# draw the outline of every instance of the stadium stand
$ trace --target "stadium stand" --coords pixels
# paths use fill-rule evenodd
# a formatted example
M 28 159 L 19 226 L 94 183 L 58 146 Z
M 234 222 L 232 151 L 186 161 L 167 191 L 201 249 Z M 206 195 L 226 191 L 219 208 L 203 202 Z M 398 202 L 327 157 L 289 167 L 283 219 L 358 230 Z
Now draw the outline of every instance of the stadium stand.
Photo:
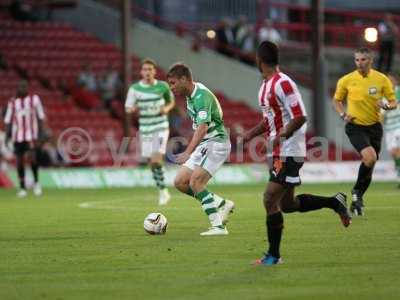
M 105 137 L 110 137 L 118 148 L 123 135 L 121 120 L 113 118 L 105 111 L 87 111 L 78 108 L 74 102 L 64 97 L 63 90 L 65 85 L 72 91 L 76 84 L 76 79 L 83 63 L 90 63 L 95 74 L 102 74 L 110 63 L 118 71 L 121 66 L 121 53 L 115 45 L 103 43 L 94 36 L 88 33 L 79 32 L 67 24 L 48 22 L 20 22 L 14 21 L 3 12 L 0 21 L 0 52 L 3 56 L 9 69 L 0 72 L 0 106 L 4 106 L 15 90 L 16 84 L 21 77 L 29 79 L 32 91 L 40 95 L 48 115 L 48 124 L 56 138 L 64 130 L 71 127 L 79 127 L 85 129 L 90 135 L 93 141 L 93 149 L 88 160 L 79 165 L 108 166 L 113 166 L 113 159 Z M 216 92 L 224 111 L 224 117 L 231 132 L 252 127 L 261 119 L 259 112 L 255 111 L 245 104 L 228 98 L 221 92 Z M 131 152 L 124 157 L 124 165 L 134 165 L 138 163 L 134 147 L 130 147 Z M 122 101 L 114 101 L 113 107 L 118 117 L 122 118 Z M 137 74 L 140 62 L 138 57 L 132 55 L 132 66 L 133 74 Z M 330 151 L 330 159 L 334 158 L 335 146 L 331 144 Z M 345 152 L 344 159 L 354 158 L 354 154 Z M 235 152 L 231 156 L 231 162 L 239 162 Z M 244 162 L 251 162 L 249 154 L 245 151 Z M 188 120 L 184 120 L 182 128 L 190 128 Z M 163 70 L 159 70 L 160 79 L 166 79 Z M 184 99 L 178 99 L 178 104 L 184 107 Z M 136 130 L 132 127 L 132 134 L 136 136 Z

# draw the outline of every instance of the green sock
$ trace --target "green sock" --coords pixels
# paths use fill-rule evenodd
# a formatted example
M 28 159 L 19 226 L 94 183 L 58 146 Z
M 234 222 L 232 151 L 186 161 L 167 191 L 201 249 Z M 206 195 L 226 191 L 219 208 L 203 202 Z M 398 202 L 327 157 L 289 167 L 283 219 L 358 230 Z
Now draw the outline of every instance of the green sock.
M 221 197 L 218 195 L 214 193 L 212 193 L 215 203 L 215 204 L 218 209 L 224 206 L 225 204 L 225 200 Z M 188 189 L 186 192 L 187 195 L 193 197 L 195 197 L 195 193 L 193 191 L 189 186 Z
M 224 206 L 225 204 L 225 200 L 221 197 L 218 195 L 214 193 L 212 193 L 213 195 L 214 201 L 215 199 L 215 203 L 218 209 L 219 208 L 220 208 Z
M 155 181 L 157 186 L 160 190 L 165 188 L 164 175 L 164 171 L 162 166 L 153 166 L 151 169 L 153 174 L 153 178 Z
M 203 211 L 205 212 L 208 217 L 210 222 L 213 227 L 217 227 L 224 228 L 220 215 L 218 214 L 217 207 L 214 200 L 213 194 L 209 192 L 209 191 L 205 189 L 194 196 L 200 201 Z

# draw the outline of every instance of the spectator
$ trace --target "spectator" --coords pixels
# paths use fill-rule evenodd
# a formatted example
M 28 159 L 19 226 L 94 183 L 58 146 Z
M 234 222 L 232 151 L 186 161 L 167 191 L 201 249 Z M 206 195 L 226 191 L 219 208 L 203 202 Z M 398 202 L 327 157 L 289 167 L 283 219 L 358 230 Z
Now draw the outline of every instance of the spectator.
M 117 96 L 121 86 L 121 82 L 119 73 L 115 70 L 113 70 L 112 66 L 109 64 L 106 71 L 103 75 L 99 82 L 101 94 L 101 96 L 104 106 L 109 110 L 111 110 L 111 103 Z
M 39 140 L 40 146 L 37 153 L 37 160 L 40 166 L 45 167 L 59 167 L 65 165 L 65 161 L 64 161 L 63 157 L 57 148 L 57 142 L 53 135 L 53 134 L 50 128 L 44 128 L 42 135 Z
M 36 19 L 34 16 L 33 9 L 30 3 L 28 3 L 25 1 L 18 0 L 14 0 L 11 4 L 9 8 L 11 16 L 16 20 L 19 21 L 35 21 Z
M 395 52 L 395 41 L 398 34 L 399 30 L 396 24 L 394 23 L 392 14 L 389 13 L 385 15 L 385 20 L 378 24 L 379 40 L 379 51 L 378 70 L 382 72 L 387 73 L 391 71 L 391 68 L 393 59 L 393 55 Z
M 274 44 L 278 44 L 280 43 L 282 39 L 279 33 L 272 25 L 273 25 L 271 20 L 266 18 L 258 33 L 258 42 L 260 43 L 267 40 L 273 42 Z
M 7 70 L 8 68 L 7 64 L 1 52 L 0 55 L 0 70 Z
M 232 32 L 235 43 L 236 46 L 240 48 L 240 42 L 242 39 L 244 35 L 246 35 L 248 29 L 247 22 L 247 17 L 242 15 L 241 15 L 236 23 L 232 28 Z
M 78 76 L 78 85 L 85 88 L 87 90 L 91 92 L 96 92 L 97 90 L 97 83 L 95 74 L 92 72 L 90 64 L 84 64 L 82 67 L 81 71 Z
M 231 26 L 229 20 L 225 19 L 220 22 L 216 30 L 216 36 L 217 46 L 216 48 L 219 53 L 229 56 L 233 56 L 233 52 L 231 48 L 234 44 L 234 38 Z
M 240 44 L 240 48 L 243 54 L 241 57 L 241 61 L 250 65 L 254 65 L 255 61 L 254 60 L 254 53 L 256 46 L 256 37 L 254 29 L 254 26 L 247 24 L 246 27 L 245 31 L 243 30 L 244 35 Z

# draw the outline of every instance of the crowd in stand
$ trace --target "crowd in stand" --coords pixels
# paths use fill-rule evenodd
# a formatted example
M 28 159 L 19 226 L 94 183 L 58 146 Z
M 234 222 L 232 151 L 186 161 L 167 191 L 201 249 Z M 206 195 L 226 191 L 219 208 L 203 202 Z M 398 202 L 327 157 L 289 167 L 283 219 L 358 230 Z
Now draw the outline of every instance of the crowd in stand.
M 223 19 L 218 25 L 215 31 L 216 35 L 216 50 L 220 53 L 232 57 L 238 57 L 243 61 L 250 64 L 254 64 L 254 56 L 255 50 L 260 43 L 266 40 L 272 41 L 277 44 L 281 43 L 282 38 L 280 34 L 273 26 L 273 22 L 269 19 L 265 19 L 263 23 L 259 26 L 255 26 L 249 23 L 245 16 L 240 16 L 236 22 L 234 22 L 229 19 Z
M 91 65 L 87 63 L 83 65 L 77 78 L 76 87 L 72 89 L 72 96 L 77 105 L 82 109 L 91 110 L 107 109 L 111 113 L 113 113 L 112 108 L 112 101 L 123 98 L 121 93 L 122 89 L 122 83 L 119 72 L 113 69 L 111 65 L 108 66 L 104 73 L 99 76 L 92 71 Z

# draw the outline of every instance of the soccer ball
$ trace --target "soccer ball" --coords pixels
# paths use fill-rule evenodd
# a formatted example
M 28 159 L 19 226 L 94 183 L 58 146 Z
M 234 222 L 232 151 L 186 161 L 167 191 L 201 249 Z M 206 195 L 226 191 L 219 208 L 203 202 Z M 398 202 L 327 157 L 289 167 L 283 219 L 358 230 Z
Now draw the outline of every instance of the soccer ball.
M 148 233 L 153 235 L 164 234 L 166 233 L 168 223 L 167 219 L 163 214 L 159 213 L 150 213 L 144 220 L 144 230 Z

